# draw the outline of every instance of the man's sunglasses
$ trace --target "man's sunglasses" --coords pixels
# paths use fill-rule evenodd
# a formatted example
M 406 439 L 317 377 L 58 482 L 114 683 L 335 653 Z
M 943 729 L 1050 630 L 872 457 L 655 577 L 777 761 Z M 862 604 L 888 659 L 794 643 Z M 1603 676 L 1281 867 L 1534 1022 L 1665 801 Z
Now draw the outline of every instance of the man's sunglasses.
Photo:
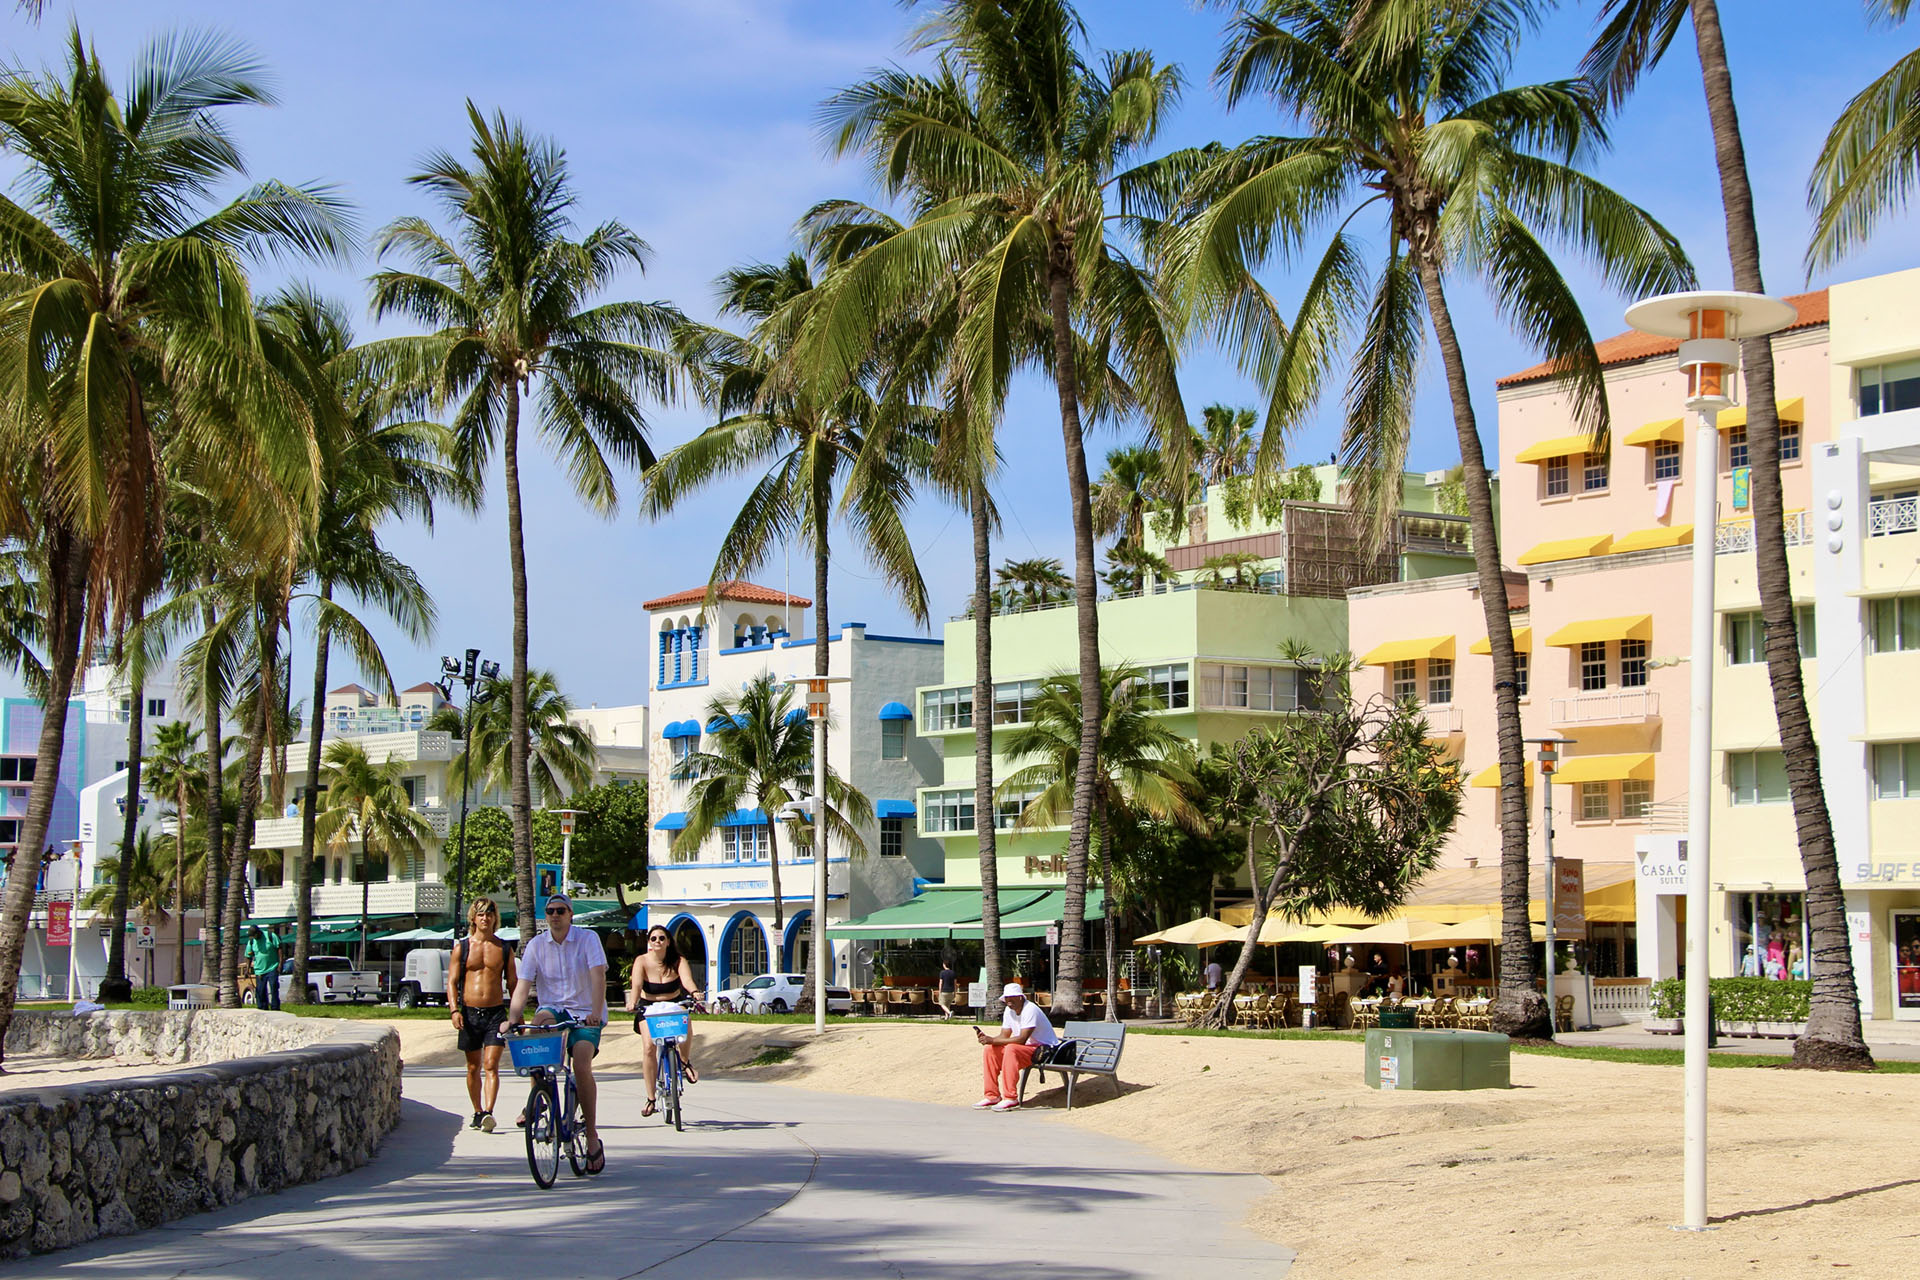
M 546 909 L 546 915 L 551 916 L 557 916 L 571 914 L 570 909 L 565 907 L 550 907 Z

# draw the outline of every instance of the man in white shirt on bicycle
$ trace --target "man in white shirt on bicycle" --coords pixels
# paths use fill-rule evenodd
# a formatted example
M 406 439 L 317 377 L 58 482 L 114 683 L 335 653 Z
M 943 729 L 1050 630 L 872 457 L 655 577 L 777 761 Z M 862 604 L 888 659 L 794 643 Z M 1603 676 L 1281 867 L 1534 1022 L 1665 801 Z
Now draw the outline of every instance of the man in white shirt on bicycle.
M 588 1173 L 597 1174 L 605 1169 L 605 1151 L 597 1130 L 597 1088 L 591 1068 L 607 1018 L 606 993 L 607 958 L 597 934 L 589 929 L 573 927 L 572 904 L 565 894 L 555 893 L 546 899 L 547 932 L 537 934 L 524 946 L 508 1017 L 508 1027 L 520 1026 L 531 991 L 537 986 L 540 1003 L 531 1021 L 535 1025 L 549 1025 L 572 1018 L 584 1024 L 569 1031 L 567 1042 L 588 1143 Z

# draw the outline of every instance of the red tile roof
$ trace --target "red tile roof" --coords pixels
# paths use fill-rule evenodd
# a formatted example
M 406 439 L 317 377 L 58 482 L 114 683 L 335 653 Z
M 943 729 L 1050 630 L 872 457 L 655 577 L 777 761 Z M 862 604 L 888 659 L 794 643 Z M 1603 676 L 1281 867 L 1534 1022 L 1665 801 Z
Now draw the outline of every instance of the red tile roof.
M 438 687 L 434 684 L 430 682 L 423 682 L 402 691 L 406 693 L 438 692 Z
M 371 696 L 370 691 L 355 683 L 350 683 L 329 691 L 329 696 L 356 693 L 365 696 Z
M 1677 340 L 1630 331 L 1596 342 L 1595 350 L 1603 366 L 1620 365 L 1675 352 L 1679 344 Z M 1828 292 L 1823 289 L 1810 293 L 1786 296 L 1785 300 L 1796 308 L 1797 318 L 1787 331 L 1824 325 L 1829 321 Z M 1552 377 L 1557 371 L 1552 362 L 1545 362 L 1497 380 L 1496 386 L 1505 387 Z
M 811 607 L 811 600 L 774 589 L 739 580 L 731 580 L 718 586 L 713 592 L 719 599 L 753 604 L 776 605 L 791 604 L 802 608 Z M 641 607 L 649 611 L 657 609 L 699 604 L 708 596 L 708 587 L 699 587 L 644 601 Z

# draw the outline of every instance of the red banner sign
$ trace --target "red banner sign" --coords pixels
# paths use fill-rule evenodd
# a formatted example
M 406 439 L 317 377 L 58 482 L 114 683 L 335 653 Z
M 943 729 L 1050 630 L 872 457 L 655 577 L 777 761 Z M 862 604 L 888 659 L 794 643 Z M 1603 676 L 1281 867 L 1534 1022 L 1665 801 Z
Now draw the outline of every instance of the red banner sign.
M 72 937 L 71 902 L 58 900 L 48 903 L 47 938 L 47 946 L 72 946 Z

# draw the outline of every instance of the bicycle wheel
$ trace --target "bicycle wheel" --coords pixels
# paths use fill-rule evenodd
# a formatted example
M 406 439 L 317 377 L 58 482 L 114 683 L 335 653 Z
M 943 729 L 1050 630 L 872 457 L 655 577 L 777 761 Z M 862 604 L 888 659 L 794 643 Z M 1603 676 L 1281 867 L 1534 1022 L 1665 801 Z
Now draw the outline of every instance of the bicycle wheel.
M 666 1060 L 663 1064 L 662 1083 L 665 1087 L 668 1119 L 677 1132 L 682 1132 L 684 1127 L 682 1063 L 677 1047 L 669 1046 L 666 1053 Z
M 566 1093 L 567 1113 L 569 1117 L 566 1147 L 567 1158 L 575 1178 L 586 1176 L 588 1159 L 585 1133 L 584 1114 L 574 1090 L 570 1076 Z
M 544 1189 L 552 1187 L 557 1177 L 559 1163 L 561 1122 L 555 1097 L 555 1085 L 543 1076 L 536 1079 L 528 1101 L 525 1134 L 529 1167 L 536 1184 Z

